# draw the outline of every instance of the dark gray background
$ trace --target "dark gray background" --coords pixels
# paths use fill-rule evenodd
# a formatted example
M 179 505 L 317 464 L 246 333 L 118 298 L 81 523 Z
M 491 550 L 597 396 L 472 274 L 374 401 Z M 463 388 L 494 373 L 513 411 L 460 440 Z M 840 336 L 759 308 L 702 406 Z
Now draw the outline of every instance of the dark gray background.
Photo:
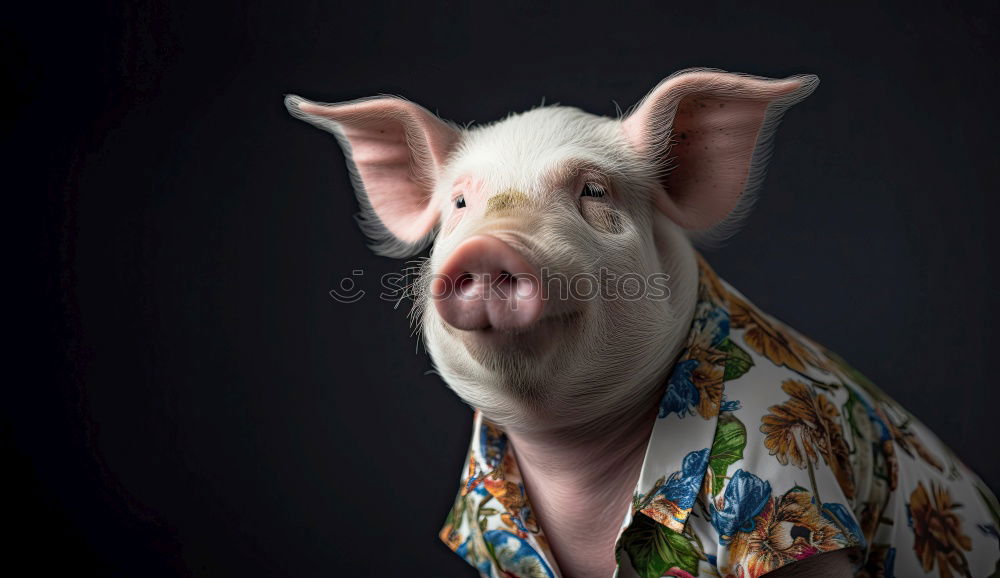
M 2 442 L 7 451 L 5 525 L 16 530 L 5 563 L 27 563 L 40 570 L 69 562 L 77 575 L 168 576 L 471 576 L 474 572 L 436 540 L 462 469 L 472 413 L 436 379 L 411 336 L 403 310 L 372 297 L 378 275 L 399 270 L 401 263 L 372 256 L 351 217 L 356 208 L 340 153 L 331 137 L 288 116 L 281 103 L 286 91 L 329 102 L 381 93 L 403 94 L 452 120 L 484 122 L 536 105 L 544 98 L 608 115 L 631 105 L 663 77 L 678 69 L 699 65 L 777 77 L 809 71 L 822 77 L 819 90 L 785 117 L 759 205 L 742 234 L 708 257 L 720 273 L 762 307 L 846 357 L 925 421 L 995 488 L 1000 487 L 996 448 L 997 358 L 996 244 L 997 4 L 836 3 L 827 9 L 805 2 L 765 11 L 751 3 L 727 7 L 668 3 L 499 7 L 490 2 L 430 8 L 325 2 L 139 2 L 66 5 L 16 3 L 6 9 L 2 31 L 8 103 L 3 110 L 3 152 L 16 185 L 7 190 L 11 262 L 9 316 L 25 324 L 12 330 L 14 364 L 4 387 Z M 370 296 L 353 305 L 336 304 L 326 293 L 355 268 Z

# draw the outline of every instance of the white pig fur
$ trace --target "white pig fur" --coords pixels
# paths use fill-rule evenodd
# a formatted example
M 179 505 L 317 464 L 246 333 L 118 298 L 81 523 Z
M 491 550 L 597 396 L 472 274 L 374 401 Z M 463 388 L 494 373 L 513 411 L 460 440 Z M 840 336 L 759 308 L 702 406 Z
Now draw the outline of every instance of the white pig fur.
M 495 123 L 463 129 L 450 125 L 461 137 L 445 164 L 434 174 L 419 175 L 433 186 L 433 203 L 439 204 L 443 223 L 455 209 L 449 193 L 458 175 L 475 174 L 486 191 L 498 192 L 514 188 L 528 194 L 543 211 L 533 212 L 534 223 L 496 228 L 482 219 L 466 219 L 444 236 L 437 227 L 418 243 L 402 243 L 386 230 L 368 200 L 364 184 L 351 160 L 351 146 L 337 122 L 299 109 L 306 100 L 290 95 L 285 101 L 292 114 L 334 133 L 343 147 L 362 211 L 358 218 L 378 253 L 391 256 L 412 255 L 433 239 L 434 246 L 414 287 L 414 320 L 421 326 L 426 345 L 441 377 L 463 400 L 481 411 L 486 418 L 509 430 L 557 429 L 583 436 L 600 435 L 620 416 L 638 407 L 651 407 L 687 331 L 693 310 L 697 279 L 694 252 L 688 236 L 711 243 L 731 235 L 752 205 L 770 155 L 773 134 L 785 110 L 812 92 L 818 81 L 814 76 L 799 76 L 800 87 L 770 105 L 756 144 L 745 188 L 734 210 L 708 231 L 683 230 L 655 209 L 650 197 L 664 194 L 659 177 L 674 164 L 667 150 L 675 110 L 670 107 L 652 108 L 650 141 L 667 146 L 636 150 L 622 129 L 623 120 L 597 116 L 572 107 L 548 106 L 513 115 Z M 544 358 L 494 352 L 477 359 L 469 354 L 428 303 L 427 288 L 430 277 L 455 246 L 470 235 L 488 230 L 523 251 L 529 260 L 568 277 L 575 273 L 596 271 L 602 267 L 613 273 L 668 274 L 671 297 L 665 300 L 611 300 L 586 302 L 587 322 Z M 594 166 L 610 179 L 624 231 L 611 236 L 586 225 L 567 191 L 545 190 L 543 176 L 563 165 L 582 163 Z M 417 168 L 431 166 L 421 140 L 408 139 Z M 689 69 L 670 76 L 647 96 L 647 102 L 665 84 L 683 75 L 720 71 Z

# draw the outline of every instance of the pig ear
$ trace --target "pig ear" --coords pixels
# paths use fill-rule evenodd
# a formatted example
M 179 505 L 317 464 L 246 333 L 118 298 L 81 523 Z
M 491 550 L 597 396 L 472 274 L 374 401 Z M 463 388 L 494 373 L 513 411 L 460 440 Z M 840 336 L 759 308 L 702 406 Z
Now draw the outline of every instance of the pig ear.
M 342 147 L 362 210 L 358 220 L 365 233 L 374 241 L 373 248 L 379 254 L 395 257 L 404 257 L 417 253 L 429 243 L 440 216 L 440 207 L 432 201 L 436 181 L 449 153 L 459 139 L 459 130 L 416 104 L 396 97 L 379 97 L 336 104 L 315 103 L 290 94 L 284 102 L 292 115 L 333 133 Z
M 784 111 L 810 94 L 819 82 L 816 76 L 804 75 L 778 80 L 711 70 L 700 69 L 680 72 L 669 77 L 652 90 L 623 122 L 624 133 L 630 144 L 656 168 L 665 192 L 655 196 L 656 206 L 681 226 L 690 230 L 703 231 L 721 224 L 739 205 L 748 207 L 761 183 L 770 153 L 772 137 Z

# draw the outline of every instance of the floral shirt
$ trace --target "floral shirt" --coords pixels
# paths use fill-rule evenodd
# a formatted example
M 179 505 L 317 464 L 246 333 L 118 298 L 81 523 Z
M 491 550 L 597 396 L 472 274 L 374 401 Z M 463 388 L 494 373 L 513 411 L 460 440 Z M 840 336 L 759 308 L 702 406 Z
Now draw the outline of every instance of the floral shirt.
M 758 310 L 700 260 L 699 301 L 685 346 L 670 373 L 631 504 L 622 504 L 623 521 L 616 546 L 617 576 L 661 577 L 717 576 L 755 578 L 790 563 L 833 550 L 851 548 L 857 577 L 1000 576 L 999 507 L 993 493 L 927 428 L 839 357 Z M 543 533 L 533 515 L 512 449 L 502 431 L 476 413 L 472 440 L 461 489 L 439 537 L 485 577 L 555 577 L 560 575 Z

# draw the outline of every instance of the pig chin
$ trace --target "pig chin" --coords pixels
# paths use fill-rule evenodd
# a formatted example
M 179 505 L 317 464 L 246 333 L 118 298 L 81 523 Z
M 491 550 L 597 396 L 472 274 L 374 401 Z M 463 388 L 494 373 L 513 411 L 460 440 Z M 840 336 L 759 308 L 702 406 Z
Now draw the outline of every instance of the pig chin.
M 543 394 L 544 384 L 550 382 L 553 374 L 565 370 L 564 366 L 578 355 L 579 344 L 587 330 L 588 315 L 594 313 L 582 308 L 574 311 L 546 314 L 530 326 L 513 330 L 490 327 L 470 330 L 459 329 L 449 325 L 437 315 L 431 314 L 425 325 L 425 339 L 431 355 L 442 374 L 452 375 L 465 382 L 475 382 L 478 387 L 504 390 L 519 397 L 536 397 Z

